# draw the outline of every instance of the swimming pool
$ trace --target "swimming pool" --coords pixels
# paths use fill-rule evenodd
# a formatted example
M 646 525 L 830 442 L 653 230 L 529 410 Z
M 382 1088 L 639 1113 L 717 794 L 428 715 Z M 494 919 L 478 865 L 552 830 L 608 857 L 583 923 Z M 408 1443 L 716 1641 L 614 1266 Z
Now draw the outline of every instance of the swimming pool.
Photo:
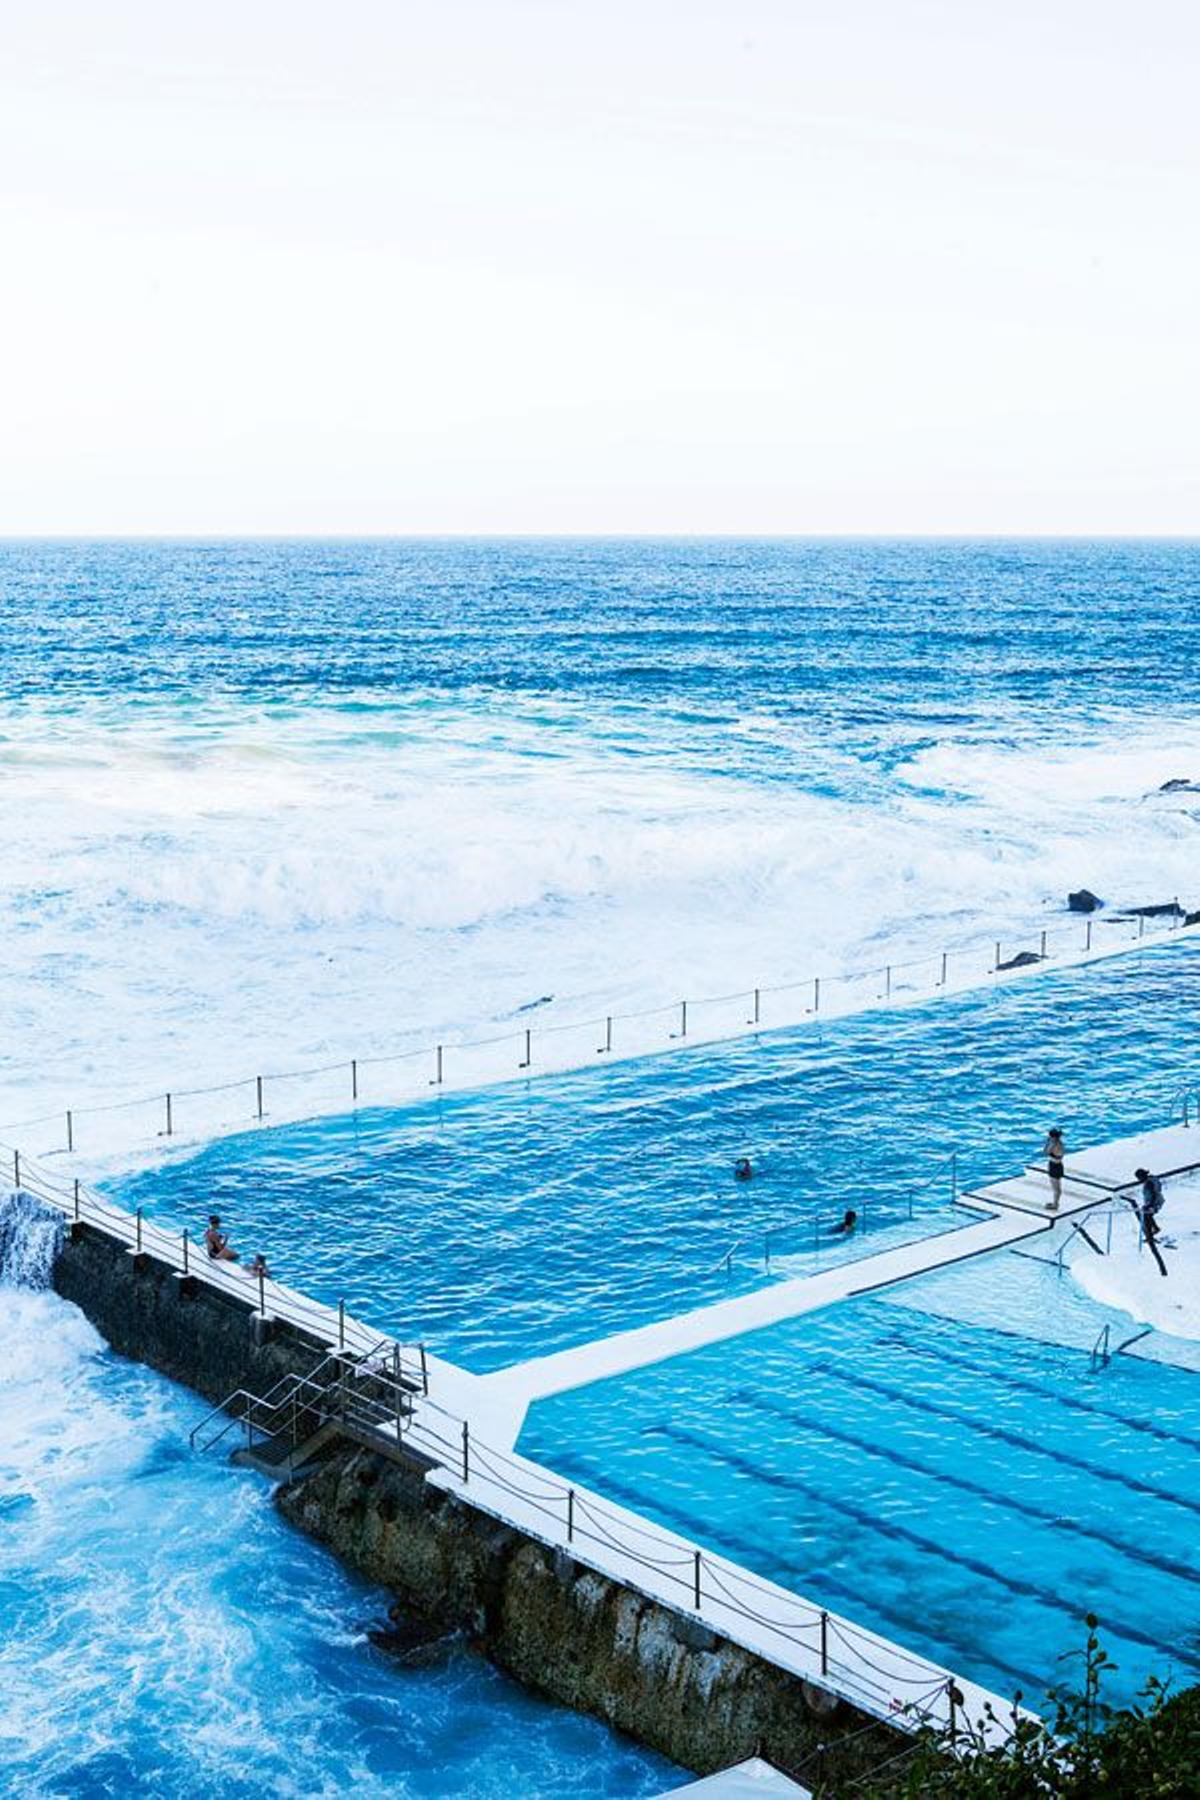
M 853 1302 L 534 1406 L 519 1447 L 569 1479 L 592 1485 L 695 1540 L 996 1688 L 1038 1702 L 1048 1686 L 1076 1672 L 1085 1612 L 1095 1610 L 1117 1669 L 1112 1692 L 1129 1699 L 1151 1671 L 1187 1682 L 1200 1678 L 1200 1383 L 1194 1375 L 1121 1356 L 1093 1376 L 1088 1349 L 1105 1314 L 1047 1267 L 1004 1253 L 872 1298 Z
M 1076 1144 L 1161 1122 L 1171 1074 L 1194 1030 L 1194 988 L 1200 945 L 1187 939 L 1132 957 L 924 1006 L 577 1074 L 245 1135 L 107 1184 L 120 1200 L 181 1229 L 219 1210 L 241 1250 L 263 1249 L 280 1277 L 481 1371 L 655 1320 L 811 1267 L 817 1243 L 823 1264 L 949 1224 L 950 1156 L 958 1146 L 960 1181 L 977 1181 L 1018 1168 L 1038 1150 L 1046 1122 L 1062 1122 Z M 848 1205 L 859 1209 L 866 1234 L 837 1245 L 827 1231 Z M 750 1183 L 732 1180 L 732 1163 L 748 1153 L 759 1171 Z

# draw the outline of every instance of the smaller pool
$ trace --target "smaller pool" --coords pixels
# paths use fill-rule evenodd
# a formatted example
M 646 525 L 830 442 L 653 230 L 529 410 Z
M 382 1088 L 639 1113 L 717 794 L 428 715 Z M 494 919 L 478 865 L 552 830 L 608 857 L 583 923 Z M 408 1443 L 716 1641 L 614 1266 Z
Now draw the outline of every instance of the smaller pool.
M 1106 1646 L 1118 1665 L 1112 1693 L 1130 1699 L 1151 1671 L 1192 1682 L 1200 1673 L 1200 1382 L 1195 1375 L 1122 1357 L 1092 1376 L 1088 1351 L 1103 1313 L 1052 1270 L 1005 1255 L 961 1267 L 891 1294 L 846 1305 L 535 1406 L 521 1440 L 522 1452 L 1007 1694 L 1018 1688 L 1035 1704 L 1048 1686 L 1071 1675 L 1089 1609 L 1100 1615 Z M 918 1310 L 926 1290 L 933 1310 Z

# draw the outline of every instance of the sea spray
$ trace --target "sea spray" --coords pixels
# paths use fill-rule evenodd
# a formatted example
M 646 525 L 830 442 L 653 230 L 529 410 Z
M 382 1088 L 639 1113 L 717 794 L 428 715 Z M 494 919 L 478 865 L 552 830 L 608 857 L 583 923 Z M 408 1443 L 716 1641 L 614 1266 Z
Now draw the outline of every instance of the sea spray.
M 43 1292 L 51 1287 L 53 1268 L 65 1234 L 65 1222 L 62 1215 L 34 1196 L 19 1190 L 0 1197 L 0 1285 Z

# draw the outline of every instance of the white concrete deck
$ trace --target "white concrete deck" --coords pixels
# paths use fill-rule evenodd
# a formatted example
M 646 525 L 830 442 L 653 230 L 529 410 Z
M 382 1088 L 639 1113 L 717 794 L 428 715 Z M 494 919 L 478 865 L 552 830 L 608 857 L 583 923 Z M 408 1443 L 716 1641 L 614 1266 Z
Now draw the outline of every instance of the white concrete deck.
M 900 1282 L 960 1260 L 1000 1249 L 1049 1229 L 1051 1222 L 1018 1212 L 995 1212 L 955 1230 L 836 1266 L 813 1275 L 767 1285 L 737 1297 L 520 1364 L 480 1378 L 481 1398 L 514 1430 L 508 1442 L 515 1442 L 528 1407 L 533 1401 L 619 1375 L 797 1317 L 842 1300 Z

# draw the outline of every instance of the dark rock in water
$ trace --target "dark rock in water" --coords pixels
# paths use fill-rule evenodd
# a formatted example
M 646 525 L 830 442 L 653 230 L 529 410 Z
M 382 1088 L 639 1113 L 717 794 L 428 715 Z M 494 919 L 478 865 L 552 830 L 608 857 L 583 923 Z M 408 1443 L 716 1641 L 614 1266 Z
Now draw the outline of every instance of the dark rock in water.
M 1091 891 L 1083 889 L 1069 893 L 1067 901 L 1069 910 L 1079 913 L 1091 913 L 1101 908 L 1105 903 Z
M 1190 779 L 1184 778 L 1173 778 L 1160 785 L 1159 793 L 1190 792 L 1200 792 L 1200 784 Z
M 997 969 L 1001 971 L 1030 966 L 1039 963 L 1042 959 L 1040 955 L 1023 950 L 1010 959 L 997 964 Z
M 1183 920 L 1184 927 L 1200 924 L 1200 911 L 1192 911 L 1185 914 Z
M 1130 917 L 1139 917 L 1182 916 L 1184 910 L 1176 899 L 1166 903 L 1157 903 L 1133 907 L 1127 910 Z
M 444 1623 L 395 1603 L 388 1608 L 387 1622 L 370 1629 L 367 1634 L 369 1640 L 374 1646 L 391 1655 L 405 1658 L 424 1657 L 429 1653 L 445 1646 L 447 1639 L 454 1635 L 451 1629 Z
M 545 994 L 529 1002 L 523 1003 L 515 1009 L 515 1016 L 536 1010 L 552 1002 L 554 998 L 553 994 Z

